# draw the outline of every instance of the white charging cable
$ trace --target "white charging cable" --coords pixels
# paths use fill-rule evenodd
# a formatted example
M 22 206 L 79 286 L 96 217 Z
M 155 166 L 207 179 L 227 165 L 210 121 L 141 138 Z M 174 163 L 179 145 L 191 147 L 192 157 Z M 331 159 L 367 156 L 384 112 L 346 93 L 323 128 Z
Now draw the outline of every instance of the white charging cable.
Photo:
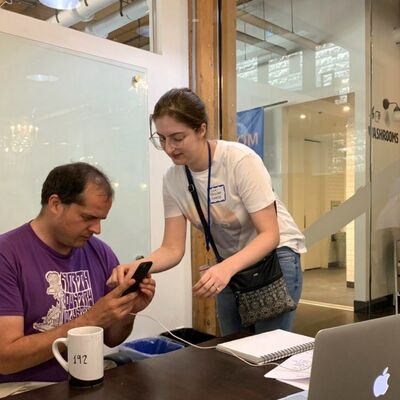
M 172 333 L 165 325 L 155 318 L 151 317 L 151 316 L 146 314 L 130 313 L 130 315 L 147 318 L 157 323 L 164 329 L 173 337 L 180 341 L 185 343 L 193 347 L 198 349 L 205 350 L 216 349 L 216 346 L 199 346 L 189 342 Z M 273 362 L 272 362 L 260 364 L 253 363 L 248 361 L 244 359 L 233 351 L 229 350 L 227 350 L 228 352 L 243 362 L 250 366 L 257 367 L 270 365 L 274 365 L 276 366 L 281 364 Z
M 156 322 L 167 331 L 170 335 L 176 339 L 185 343 L 193 347 L 204 350 L 213 349 L 217 348 L 215 347 L 217 346 L 199 346 L 189 342 L 181 338 L 174 334 L 162 323 L 158 320 L 146 314 L 144 314 L 130 313 L 130 315 L 148 318 L 155 322 Z

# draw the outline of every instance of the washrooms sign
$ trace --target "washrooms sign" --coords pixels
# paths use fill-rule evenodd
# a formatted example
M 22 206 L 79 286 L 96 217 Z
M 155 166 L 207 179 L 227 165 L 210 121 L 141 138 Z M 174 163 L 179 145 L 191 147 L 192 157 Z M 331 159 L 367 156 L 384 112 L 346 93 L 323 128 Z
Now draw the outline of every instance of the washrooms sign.
M 398 144 L 399 142 L 399 136 L 398 132 L 390 131 L 390 130 L 373 127 L 369 126 L 368 128 L 370 136 L 374 139 L 379 140 L 385 141 L 391 143 Z

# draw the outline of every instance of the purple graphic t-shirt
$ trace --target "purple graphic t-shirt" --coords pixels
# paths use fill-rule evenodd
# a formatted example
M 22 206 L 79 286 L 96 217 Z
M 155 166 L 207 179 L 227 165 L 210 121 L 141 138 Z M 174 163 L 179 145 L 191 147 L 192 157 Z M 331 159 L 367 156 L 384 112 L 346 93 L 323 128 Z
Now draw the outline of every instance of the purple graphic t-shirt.
M 27 223 L 0 236 L 0 316 L 15 316 L 20 315 L 24 317 L 24 334 L 28 335 L 46 331 L 63 324 L 81 315 L 93 306 L 95 302 L 109 291 L 106 282 L 113 268 L 119 264 L 117 257 L 106 244 L 93 236 L 82 248 L 73 249 L 68 256 L 61 255 L 42 242 Z M 16 373 L 8 375 L 0 375 L 0 382 L 23 381 L 61 381 L 67 379 L 67 374 L 54 358 L 35 367 Z

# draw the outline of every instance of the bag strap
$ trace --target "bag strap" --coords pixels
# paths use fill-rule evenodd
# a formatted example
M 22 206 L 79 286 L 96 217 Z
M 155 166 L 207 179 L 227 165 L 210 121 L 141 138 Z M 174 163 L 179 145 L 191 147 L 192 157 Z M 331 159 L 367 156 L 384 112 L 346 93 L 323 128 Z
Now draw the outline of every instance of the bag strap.
M 215 255 L 218 262 L 219 263 L 223 261 L 223 259 L 220 255 L 216 246 L 208 224 L 204 216 L 200 203 L 197 191 L 193 179 L 192 175 L 188 167 L 185 164 L 185 170 L 187 178 L 189 184 L 188 189 L 192 196 L 194 202 L 203 227 L 206 238 L 210 243 Z M 274 207 L 277 216 L 277 208 L 276 201 L 274 201 Z
M 187 178 L 189 184 L 188 189 L 192 196 L 194 202 L 203 227 L 206 238 L 209 242 L 214 252 L 216 258 L 219 264 L 224 259 L 220 255 L 216 246 L 208 224 L 204 216 L 200 203 L 197 191 L 189 168 L 185 164 L 185 170 Z

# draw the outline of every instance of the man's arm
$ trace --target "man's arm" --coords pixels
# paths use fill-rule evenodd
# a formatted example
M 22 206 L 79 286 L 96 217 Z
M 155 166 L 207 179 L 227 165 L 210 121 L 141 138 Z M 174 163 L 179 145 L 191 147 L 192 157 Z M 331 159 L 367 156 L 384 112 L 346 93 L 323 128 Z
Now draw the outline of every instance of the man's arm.
M 82 326 L 85 324 L 79 324 L 79 318 L 61 326 L 46 332 L 24 336 L 24 320 L 23 316 L 0 316 L 0 340 L 2 345 L 0 349 L 0 374 L 8 374 L 15 373 L 42 363 L 52 358 L 51 345 L 56 338 L 65 337 L 68 330 L 74 327 Z
M 111 346 L 118 342 L 132 328 L 133 318 L 129 313 L 140 311 L 148 305 L 154 294 L 154 281 L 149 279 L 143 291 L 120 296 L 134 281 L 128 278 L 125 282 L 97 301 L 91 309 L 79 317 L 61 326 L 45 332 L 24 336 L 24 320 L 22 316 L 0 316 L 0 361 L 0 374 L 10 374 L 30 368 L 53 358 L 51 347 L 53 342 L 57 338 L 66 336 L 69 329 L 82 326 L 94 325 L 104 327 L 106 334 L 106 344 Z M 117 327 L 121 322 L 121 328 Z

